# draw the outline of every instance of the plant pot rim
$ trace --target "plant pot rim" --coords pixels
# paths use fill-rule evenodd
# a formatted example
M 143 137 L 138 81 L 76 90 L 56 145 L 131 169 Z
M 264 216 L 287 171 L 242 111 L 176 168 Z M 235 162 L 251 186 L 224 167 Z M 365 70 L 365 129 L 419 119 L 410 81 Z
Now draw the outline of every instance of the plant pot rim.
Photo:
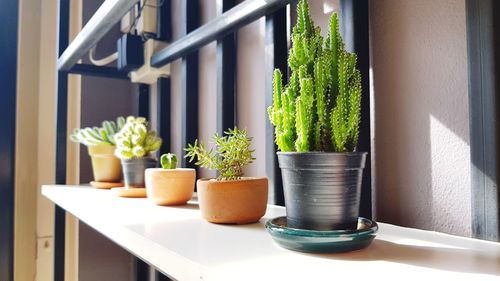
M 114 145 L 107 143 L 100 143 L 102 144 L 88 145 L 84 145 L 87 147 L 92 147 L 107 146 L 116 147 L 116 145 Z
M 154 172 L 188 172 L 195 171 L 195 169 L 191 168 L 180 168 L 170 169 L 166 169 L 159 167 L 155 168 L 149 168 L 145 169 Z
M 241 182 L 249 182 L 266 179 L 267 181 L 267 177 L 241 177 L 240 179 L 234 180 L 217 180 L 214 178 L 201 178 L 196 181 L 200 182 L 205 182 L 222 183 Z
M 157 159 L 153 157 L 147 156 L 148 157 L 143 157 L 139 158 L 135 157 L 127 159 L 119 158 L 122 162 L 126 162 L 141 161 L 157 161 Z
M 354 156 L 365 155 L 369 153 L 367 152 L 324 152 L 320 151 L 302 152 L 287 152 L 277 151 L 276 153 L 279 155 L 350 155 Z

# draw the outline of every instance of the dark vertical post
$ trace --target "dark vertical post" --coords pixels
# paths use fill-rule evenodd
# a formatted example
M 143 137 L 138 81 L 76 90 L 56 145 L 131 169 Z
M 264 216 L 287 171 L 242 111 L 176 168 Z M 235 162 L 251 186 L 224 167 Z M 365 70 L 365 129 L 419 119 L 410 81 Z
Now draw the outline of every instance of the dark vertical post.
M 357 65 L 361 73 L 362 82 L 361 117 L 359 140 L 357 151 L 369 152 L 363 174 L 360 211 L 360 215 L 367 218 L 372 218 L 371 159 L 371 151 L 370 119 L 369 58 L 369 19 L 368 0 L 341 0 L 340 5 L 341 11 L 340 15 L 341 19 L 342 33 L 347 49 L 352 52 L 356 53 L 358 58 Z
M 149 275 L 150 269 L 149 265 L 140 259 L 136 257 L 134 257 L 135 261 L 135 266 L 134 270 L 135 274 L 135 280 L 138 281 L 148 281 L 149 279 Z
M 236 123 L 236 51 L 236 33 L 232 33 L 217 41 L 217 55 L 216 59 L 217 67 L 217 131 L 221 136 L 228 128 L 232 128 Z M 235 6 L 235 0 L 217 0 L 217 15 L 221 15 L 226 11 Z
M 157 84 L 157 104 L 156 102 L 157 110 L 157 130 L 159 135 L 163 141 L 162 145 L 160 149 L 160 155 L 166 153 L 170 152 L 171 148 L 171 93 L 170 78 L 159 78 Z
M 158 271 L 156 271 L 156 277 L 155 281 L 170 281 L 174 279 L 171 279 L 167 276 Z
M 57 87 L 56 128 L 56 177 L 55 179 L 57 184 L 66 184 L 66 157 L 67 153 L 66 149 L 67 135 L 67 114 L 68 92 L 68 74 L 58 70 L 57 77 Z M 65 211 L 56 204 L 55 209 L 54 255 L 54 280 L 59 281 L 63 281 L 65 272 Z M 61 55 L 68 45 L 69 41 L 69 21 L 70 5 L 69 0 L 59 0 L 59 7 L 58 54 Z
M 193 143 L 197 137 L 198 133 L 198 96 L 199 58 L 198 51 L 195 51 L 182 58 L 181 75 L 182 82 L 181 99 L 181 141 L 182 147 L 187 147 L 187 143 Z M 186 0 L 182 2 L 182 13 L 185 18 L 182 22 L 182 28 L 184 35 L 185 35 L 196 29 L 199 25 L 199 4 L 197 0 Z M 184 151 L 180 158 L 182 167 L 187 167 L 196 168 L 194 163 L 189 163 L 184 157 Z
M 266 91 L 265 106 L 267 112 L 267 107 L 271 106 L 273 102 L 273 73 L 276 68 L 280 69 L 282 73 L 287 73 L 287 55 L 288 51 L 287 40 L 287 17 L 286 6 L 267 16 L 266 17 L 266 31 L 265 38 L 266 60 Z M 281 175 L 276 154 L 277 148 L 274 141 L 274 127 L 266 117 L 266 172 L 269 179 L 269 202 L 278 205 L 284 205 L 284 199 Z
M 171 0 L 157 0 L 158 9 L 157 10 L 157 39 L 161 41 L 165 41 L 167 42 L 171 40 L 172 30 L 172 24 L 171 20 L 172 16 L 171 9 Z
M 136 102 L 136 106 L 137 116 L 143 117 L 149 120 L 150 118 L 150 86 L 146 84 L 138 84 L 138 90 Z M 136 257 L 134 257 L 135 262 L 134 267 L 135 281 L 145 281 L 149 280 L 149 265 L 140 259 Z
M 468 55 L 469 97 L 469 124 L 470 131 L 471 169 L 472 235 L 476 238 L 498 241 L 500 240 L 500 193 L 498 189 L 498 182 L 500 154 L 498 147 L 500 139 L 499 109 L 500 104 L 497 94 L 500 84 L 500 2 L 492 0 L 466 0 L 466 8 Z
M 142 117 L 147 118 L 149 121 L 150 107 L 150 94 L 149 96 L 150 90 L 149 85 L 145 84 L 139 84 L 138 87 L 138 92 L 136 97 L 137 111 L 136 115 Z
M 170 152 L 171 148 L 171 83 L 170 78 L 159 78 L 157 81 L 157 98 L 156 102 L 157 116 L 157 127 L 158 135 L 162 138 L 163 142 L 159 152 L 160 155 Z M 171 9 L 171 0 L 157 0 L 158 5 L 157 16 L 157 39 L 163 41 L 171 41 L 172 24 L 171 20 L 172 16 Z M 158 271 L 155 271 L 154 281 L 166 281 L 170 279 Z
M 0 85 L 2 85 L 2 90 L 0 106 L 0 129 L 1 133 L 0 142 L 0 166 L 2 170 L 0 173 L 0 280 L 13 280 L 14 254 L 14 220 L 15 170 L 16 112 L 16 107 L 17 55 L 18 13 L 19 1 L 2 1 L 2 6 L 0 10 L 0 17 L 2 20 L 2 28 L 0 28 L 0 60 L 3 64 L 0 68 Z
M 159 78 L 157 81 L 157 98 L 156 102 L 157 116 L 157 130 L 160 137 L 162 138 L 163 142 L 159 152 L 160 155 L 170 152 L 171 148 L 171 85 L 170 78 Z M 171 41 L 172 23 L 171 0 L 157 0 L 158 5 L 157 16 L 157 37 L 159 41 Z M 171 280 L 159 271 L 155 271 L 154 279 L 157 281 Z

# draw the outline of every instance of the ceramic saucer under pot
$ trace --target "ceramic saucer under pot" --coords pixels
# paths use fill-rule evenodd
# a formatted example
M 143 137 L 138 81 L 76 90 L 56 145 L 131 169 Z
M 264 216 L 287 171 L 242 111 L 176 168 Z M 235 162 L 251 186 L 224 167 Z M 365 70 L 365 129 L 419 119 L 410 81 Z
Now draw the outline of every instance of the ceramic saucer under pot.
M 371 244 L 379 227 L 376 222 L 362 217 L 358 218 L 358 227 L 354 230 L 334 230 L 322 231 L 301 229 L 291 228 L 287 227 L 287 221 L 286 217 L 277 217 L 266 222 L 266 228 L 276 242 L 281 246 L 288 249 L 302 252 L 319 253 L 331 253 L 346 252 L 364 248 Z

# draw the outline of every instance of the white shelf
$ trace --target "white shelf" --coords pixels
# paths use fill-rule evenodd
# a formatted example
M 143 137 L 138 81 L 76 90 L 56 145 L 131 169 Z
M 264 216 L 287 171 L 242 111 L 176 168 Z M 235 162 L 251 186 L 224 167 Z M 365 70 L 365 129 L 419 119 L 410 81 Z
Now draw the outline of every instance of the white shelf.
M 305 254 L 286 250 L 275 244 L 265 230 L 264 224 L 268 219 L 286 214 L 284 208 L 270 205 L 266 214 L 259 223 L 241 226 L 232 226 L 211 224 L 201 219 L 197 204 L 192 202 L 188 205 L 176 207 L 158 207 L 146 199 L 118 198 L 111 191 L 95 189 L 83 186 L 43 186 L 42 194 L 125 249 L 177 280 L 347 280 L 397 280 L 425 279 L 430 280 L 500 280 L 500 244 L 380 223 L 379 233 L 371 246 L 363 250 L 342 254 Z

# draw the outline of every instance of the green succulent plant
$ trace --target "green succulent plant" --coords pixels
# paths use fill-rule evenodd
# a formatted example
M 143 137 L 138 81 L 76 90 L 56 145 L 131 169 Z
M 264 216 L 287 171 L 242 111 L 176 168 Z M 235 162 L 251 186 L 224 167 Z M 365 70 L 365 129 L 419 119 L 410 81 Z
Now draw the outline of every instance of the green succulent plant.
M 160 158 L 160 162 L 163 169 L 176 169 L 177 165 L 177 157 L 176 155 L 171 153 L 166 153 L 168 154 L 163 154 Z
M 114 135 L 121 130 L 125 123 L 125 117 L 118 117 L 116 122 L 112 121 L 103 121 L 101 127 L 90 127 L 78 129 L 75 129 L 71 135 L 70 134 L 70 139 L 74 142 L 83 144 L 86 146 L 105 145 L 109 145 L 114 146 L 115 144 Z
M 188 153 L 184 156 L 191 162 L 197 157 L 197 161 L 195 164 L 202 167 L 219 171 L 220 174 L 217 178 L 217 180 L 236 180 L 243 176 L 243 168 L 255 160 L 251 154 L 255 151 L 250 149 L 251 142 L 252 138 L 248 137 L 246 130 L 241 130 L 236 127 L 234 129 L 230 129 L 221 136 L 215 133 L 210 142 L 215 145 L 215 150 L 212 148 L 208 150 L 205 147 L 203 143 L 196 140 L 194 144 L 188 144 L 188 148 L 184 150 Z
M 320 34 L 320 28 L 315 26 L 310 16 L 307 0 L 300 0 L 298 6 L 298 20 L 292 31 L 292 48 L 290 49 L 288 63 L 291 70 L 291 75 L 289 83 L 283 87 L 283 78 L 279 68 L 274 71 L 273 106 L 268 108 L 268 114 L 271 122 L 275 127 L 275 139 L 279 149 L 286 152 L 290 151 L 305 152 L 311 151 L 344 152 L 355 151 L 358 141 L 360 117 L 361 91 L 361 75 L 356 66 L 357 60 L 356 54 L 346 51 L 339 29 L 338 17 L 336 13 L 332 14 L 329 25 L 328 35 L 324 39 Z
M 145 118 L 129 116 L 126 120 L 126 122 L 122 129 L 115 135 L 115 139 L 117 148 L 115 151 L 116 156 L 121 159 L 126 159 L 147 157 L 151 153 L 157 151 L 160 147 L 162 143 L 161 138 L 157 137 L 155 131 L 148 131 L 148 124 Z

